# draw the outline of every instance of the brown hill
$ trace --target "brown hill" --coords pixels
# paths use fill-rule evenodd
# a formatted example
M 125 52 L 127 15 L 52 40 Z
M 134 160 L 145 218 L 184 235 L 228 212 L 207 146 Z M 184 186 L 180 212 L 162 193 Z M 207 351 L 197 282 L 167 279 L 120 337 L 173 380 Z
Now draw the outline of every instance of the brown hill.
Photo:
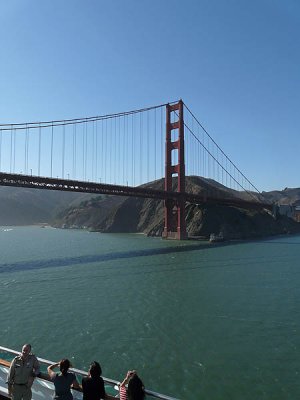
M 152 236 L 161 236 L 164 221 L 163 202 L 158 200 L 134 198 L 124 198 L 111 196 L 103 198 L 96 198 L 91 201 L 83 203 L 76 207 L 71 207 L 65 212 L 61 213 L 55 224 L 56 226 L 85 228 L 102 232 L 113 232 L 142 233 Z M 235 239 L 259 237 L 280 234 L 289 232 L 293 233 L 300 232 L 300 224 L 286 217 L 280 217 L 274 218 L 271 213 L 264 211 L 257 211 L 241 209 L 233 207 L 186 204 L 186 211 L 187 230 L 189 235 L 209 237 L 211 233 L 223 232 L 224 236 L 229 239 Z M 211 180 L 194 176 L 186 178 L 186 191 L 196 193 L 208 192 L 216 189 L 227 196 L 237 197 L 248 199 L 262 196 L 258 194 L 240 192 L 229 189 Z M 155 189 L 163 189 L 163 179 L 143 185 Z M 276 195 L 263 193 L 266 200 L 274 200 L 280 197 L 276 191 Z M 294 192 L 293 202 L 296 198 L 295 193 Z M 282 198 L 287 195 L 283 193 Z M 176 185 L 174 180 L 174 190 Z
M 0 187 L 0 225 L 25 225 L 37 223 L 50 223 L 57 227 L 82 228 L 104 232 L 138 232 L 153 236 L 161 236 L 164 222 L 164 215 L 163 202 L 158 200 L 109 196 L 98 196 L 86 194 L 5 187 Z M 265 236 L 291 232 L 299 232 L 300 225 L 287 217 L 280 217 L 274 218 L 270 213 L 247 210 L 232 207 L 186 204 L 186 211 L 187 230 L 190 235 L 207 237 L 212 233 L 222 232 L 228 238 L 245 238 Z M 263 192 L 259 194 L 235 191 L 227 188 L 212 180 L 199 177 L 192 176 L 186 178 L 186 191 L 194 193 L 207 193 L 218 190 L 223 195 L 248 199 L 256 197 L 279 204 L 300 205 L 300 188 L 287 188 L 282 191 Z M 163 179 L 144 185 L 156 189 L 164 189 Z M 176 189 L 176 180 L 172 189 Z
M 27 225 L 39 223 L 49 223 L 58 212 L 70 205 L 74 205 L 81 202 L 87 198 L 91 198 L 92 195 L 87 194 L 53 191 L 49 191 L 37 189 L 17 188 L 0 186 L 0 225 Z
M 280 191 L 261 192 L 266 199 L 279 205 L 300 205 L 300 188 L 285 188 L 284 190 Z

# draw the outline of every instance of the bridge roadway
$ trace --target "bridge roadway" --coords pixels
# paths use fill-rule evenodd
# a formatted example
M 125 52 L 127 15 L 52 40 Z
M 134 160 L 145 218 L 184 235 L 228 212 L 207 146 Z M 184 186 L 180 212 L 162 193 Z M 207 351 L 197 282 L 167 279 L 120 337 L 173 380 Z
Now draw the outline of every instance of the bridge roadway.
M 240 208 L 260 210 L 265 209 L 271 211 L 273 210 L 273 204 L 256 201 L 252 201 L 231 197 L 226 198 L 214 195 L 197 194 L 158 190 L 142 186 L 136 187 L 90 182 L 43 177 L 30 175 L 16 174 L 0 173 L 0 186 L 22 187 L 38 189 L 65 191 L 80 192 L 84 193 L 113 195 L 133 197 L 150 198 L 161 200 L 166 200 L 171 199 L 175 201 L 182 201 L 194 204 L 206 204 L 231 206 Z

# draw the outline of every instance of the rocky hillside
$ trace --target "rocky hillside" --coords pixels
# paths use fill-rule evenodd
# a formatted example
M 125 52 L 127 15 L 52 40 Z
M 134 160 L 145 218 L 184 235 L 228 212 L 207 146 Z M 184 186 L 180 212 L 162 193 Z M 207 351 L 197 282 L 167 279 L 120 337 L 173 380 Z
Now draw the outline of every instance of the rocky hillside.
M 124 198 L 115 196 L 105 196 L 98 196 L 88 197 L 79 203 L 77 198 L 76 204 L 72 203 L 67 207 L 58 212 L 52 220 L 51 223 L 54 227 L 81 229 L 89 229 L 94 230 L 96 225 L 105 220 L 112 210 L 115 210 L 124 200 Z
M 300 188 L 285 188 L 284 190 L 280 191 L 278 191 L 262 192 L 263 196 L 269 201 L 273 202 L 279 205 L 300 205 Z
M 86 194 L 6 187 L 0 187 L 0 225 L 24 225 L 40 223 L 49 223 L 56 227 L 69 228 L 81 228 L 104 232 L 138 232 L 153 236 L 161 236 L 164 221 L 163 202 L 151 199 L 131 198 L 126 198 L 114 196 L 98 196 Z M 300 232 L 300 225 L 287 217 L 279 217 L 275 218 L 269 213 L 221 206 L 186 204 L 186 211 L 187 230 L 191 236 L 209 237 L 211 233 L 223 232 L 225 237 L 237 239 L 273 235 L 290 232 Z M 231 190 L 211 180 L 198 177 L 188 177 L 186 181 L 187 192 L 200 193 L 218 190 L 223 195 L 236 197 L 249 198 L 252 194 Z M 254 195 L 279 204 L 300 204 L 300 189 L 291 189 L 287 188 L 282 191 L 265 192 L 261 195 Z M 163 189 L 164 181 L 160 180 L 144 185 L 156 189 Z
M 74 207 L 70 207 L 65 211 L 59 214 L 55 222 L 55 226 L 62 227 L 86 228 L 102 232 L 138 232 L 153 236 L 161 236 L 164 218 L 163 211 L 163 202 L 151 199 L 127 198 L 110 196 L 92 199 Z M 212 233 L 222 232 L 226 238 L 234 239 L 258 237 L 288 233 L 300 232 L 300 224 L 286 217 L 280 217 L 274 218 L 269 212 L 247 210 L 231 207 L 187 204 L 186 208 L 187 220 L 187 229 L 190 235 L 208 237 Z M 200 193 L 217 187 L 219 191 L 229 196 L 247 198 L 253 194 L 242 193 L 231 190 L 211 180 L 198 177 L 188 177 L 186 182 L 187 192 Z M 290 202 L 300 201 L 300 189 L 287 189 L 281 192 L 271 192 L 263 194 L 265 199 L 282 204 L 287 201 L 290 194 Z M 163 189 L 163 179 L 148 184 L 152 189 Z M 299 192 L 297 197 L 296 190 Z
M 73 207 L 87 198 L 91 198 L 91 195 L 66 192 L 50 191 L 34 189 L 8 187 L 0 186 L 0 225 L 27 225 L 41 223 L 49 223 L 60 210 L 65 209 L 68 205 Z

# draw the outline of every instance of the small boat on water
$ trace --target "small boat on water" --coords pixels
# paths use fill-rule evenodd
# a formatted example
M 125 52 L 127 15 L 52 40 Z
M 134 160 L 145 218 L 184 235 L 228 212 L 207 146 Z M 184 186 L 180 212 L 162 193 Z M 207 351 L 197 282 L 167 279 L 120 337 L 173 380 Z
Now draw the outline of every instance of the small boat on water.
M 216 235 L 217 234 L 211 233 L 209 240 L 210 243 L 221 242 L 225 241 L 223 233 L 221 231 L 220 233 Z
M 5 400 L 9 399 L 6 381 L 10 363 L 15 356 L 20 354 L 20 352 L 0 346 L 0 400 Z M 54 389 L 54 385 L 50 380 L 46 372 L 42 372 L 40 378 L 36 378 L 32 387 L 32 400 L 49 400 L 53 399 Z M 103 377 L 105 388 L 107 393 L 118 398 L 119 394 L 118 387 L 120 382 L 115 380 Z M 174 400 L 178 400 L 178 399 L 149 390 L 146 390 L 146 398 L 149 399 Z M 40 361 L 42 371 L 46 371 L 47 367 L 53 363 L 53 361 L 43 359 L 38 357 L 39 363 Z M 81 382 L 81 378 L 87 376 L 87 372 L 73 368 L 69 369 L 77 375 L 79 382 Z M 82 400 L 82 394 L 79 390 L 72 389 L 73 399 L 76 400 Z

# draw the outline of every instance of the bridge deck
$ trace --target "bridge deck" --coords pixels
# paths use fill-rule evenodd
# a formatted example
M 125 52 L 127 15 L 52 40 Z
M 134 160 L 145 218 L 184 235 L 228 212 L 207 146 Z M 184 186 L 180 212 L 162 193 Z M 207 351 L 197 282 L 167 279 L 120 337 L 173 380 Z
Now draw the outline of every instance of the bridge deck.
M 266 209 L 272 212 L 273 205 L 269 203 L 265 203 L 257 201 L 246 200 L 229 196 L 226 198 L 213 194 L 202 194 L 182 193 L 170 191 L 158 190 L 139 186 L 139 187 L 105 184 L 101 183 L 67 180 L 27 175 L 0 173 L 0 185 L 4 186 L 23 187 L 38 189 L 79 192 L 84 193 L 113 195 L 122 196 L 149 198 L 161 200 L 173 199 L 174 201 L 179 200 L 195 204 L 209 204 L 230 206 L 251 209 Z

